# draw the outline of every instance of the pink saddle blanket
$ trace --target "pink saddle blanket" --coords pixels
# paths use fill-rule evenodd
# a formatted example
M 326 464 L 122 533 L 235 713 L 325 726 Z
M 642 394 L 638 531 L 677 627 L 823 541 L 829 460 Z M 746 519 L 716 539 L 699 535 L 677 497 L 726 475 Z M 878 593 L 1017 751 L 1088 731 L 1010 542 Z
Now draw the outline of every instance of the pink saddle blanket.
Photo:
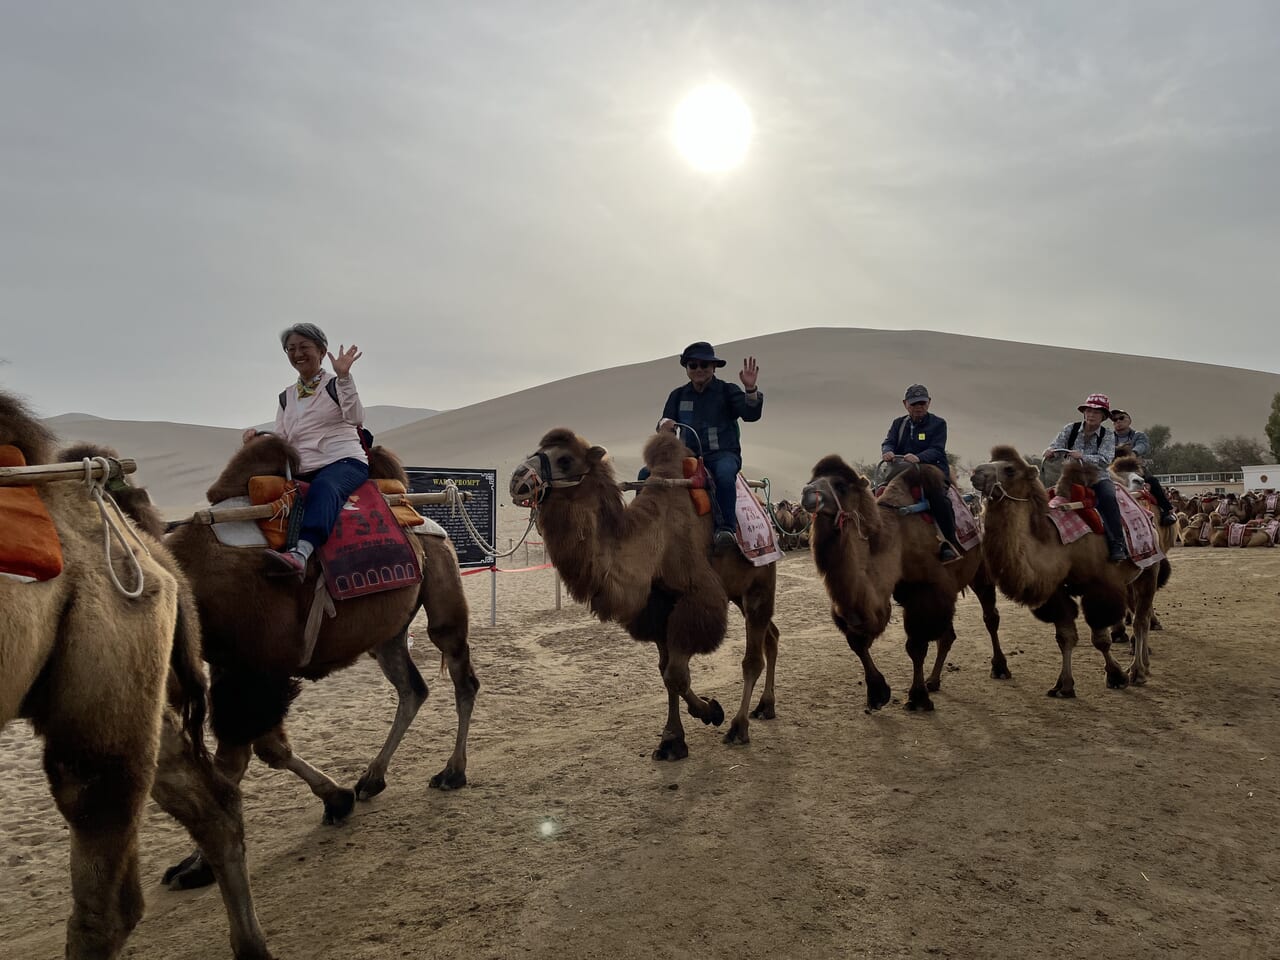
M 777 545 L 772 522 L 743 477 L 739 473 L 736 479 L 736 504 L 737 524 L 736 537 L 740 551 L 754 566 L 763 566 L 781 559 L 783 555 Z
M 1159 546 L 1152 518 L 1127 491 L 1117 488 L 1116 493 L 1130 559 L 1142 570 L 1164 558 Z M 1057 529 L 1063 544 L 1070 544 L 1093 532 L 1078 511 L 1066 509 L 1064 499 L 1055 496 L 1050 502 L 1049 517 Z
M 417 584 L 423 579 L 418 557 L 374 482 L 368 481 L 354 492 L 340 511 L 330 536 L 319 552 L 329 592 L 336 599 L 346 599 Z

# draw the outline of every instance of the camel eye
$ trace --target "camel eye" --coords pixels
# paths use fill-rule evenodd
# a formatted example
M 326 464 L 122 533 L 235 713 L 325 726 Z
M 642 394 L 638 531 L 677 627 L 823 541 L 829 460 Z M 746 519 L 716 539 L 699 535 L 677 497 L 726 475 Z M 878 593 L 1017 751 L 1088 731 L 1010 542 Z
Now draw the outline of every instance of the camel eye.
M 566 455 L 562 455 L 555 460 L 558 468 L 564 471 L 568 470 L 572 464 L 572 460 L 570 456 Z

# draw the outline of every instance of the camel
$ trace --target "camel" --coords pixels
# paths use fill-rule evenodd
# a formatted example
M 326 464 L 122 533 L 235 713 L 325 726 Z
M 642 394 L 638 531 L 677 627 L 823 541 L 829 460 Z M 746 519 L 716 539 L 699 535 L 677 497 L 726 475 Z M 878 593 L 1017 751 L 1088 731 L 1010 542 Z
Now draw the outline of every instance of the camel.
M 1180 520 L 1181 542 L 1184 547 L 1192 547 L 1209 546 L 1214 532 L 1220 526 L 1215 524 L 1215 516 L 1201 512 Z
M 319 574 L 315 563 L 303 584 L 264 576 L 261 551 L 221 545 L 209 525 L 186 524 L 171 533 L 166 541 L 193 585 L 203 633 L 203 655 L 213 668 L 210 693 L 217 766 L 238 784 L 253 753 L 274 769 L 287 769 L 299 776 L 324 803 L 324 824 L 338 824 L 352 812 L 356 799 L 366 800 L 385 790 L 388 764 L 429 690 L 409 655 L 407 629 L 420 607 L 427 613 L 429 638 L 441 652 L 453 682 L 458 723 L 454 748 L 444 768 L 430 779 L 430 787 L 448 790 L 466 785 L 466 741 L 479 682 L 472 668 L 468 643 L 469 614 L 454 550 L 446 538 L 410 535 L 409 540 L 423 553 L 421 584 L 340 601 L 336 618 L 325 619 L 308 664 L 299 667 L 305 623 Z M 292 752 L 283 724 L 301 679 L 316 680 L 349 666 L 368 652 L 398 692 L 397 712 L 385 743 L 352 790 L 341 786 Z M 286 467 L 297 472 L 297 453 L 279 436 L 262 433 L 238 450 L 206 495 L 211 504 L 245 494 L 250 476 L 285 475 Z M 168 871 L 165 882 L 182 888 L 207 884 L 211 878 L 198 852 Z M 370 451 L 370 476 L 409 481 L 398 458 L 380 445 Z
M 1048 495 L 1036 471 L 1012 446 L 993 447 L 992 461 L 975 467 L 972 478 L 974 486 L 986 499 L 983 552 L 990 572 L 1002 592 L 1017 603 L 1029 607 L 1037 618 L 1053 625 L 1063 660 L 1059 676 L 1048 696 L 1072 698 L 1076 696 L 1071 660 L 1078 638 L 1076 620 L 1079 608 L 1074 597 L 1079 597 L 1093 645 L 1103 656 L 1108 688 L 1145 683 L 1149 672 L 1146 648 L 1151 607 L 1161 569 L 1167 569 L 1167 559 L 1141 570 L 1133 562 L 1109 563 L 1104 537 L 1093 533 L 1065 546 L 1048 516 Z M 1111 628 L 1123 620 L 1131 583 L 1134 587 L 1134 660 L 1126 672 L 1111 654 Z M 1067 483 L 1087 483 L 1090 479 L 1081 463 L 1065 467 L 1062 479 Z
M 147 794 L 188 829 L 207 856 L 228 912 L 234 956 L 240 960 L 271 960 L 254 911 L 245 861 L 239 789 L 217 772 L 204 747 L 207 683 L 199 658 L 199 626 L 190 593 L 174 561 L 158 541 L 136 530 L 146 549 L 133 546 L 143 580 L 140 596 L 130 600 L 111 582 L 103 549 L 103 523 L 94 502 L 74 483 L 41 485 L 38 492 L 56 527 L 65 560 L 62 572 L 51 580 L 22 584 L 0 576 L 0 606 L 5 612 L 0 637 L 0 729 L 16 717 L 26 717 L 45 742 L 44 765 L 56 805 L 70 827 L 73 906 L 67 929 L 67 958 L 111 958 L 119 956 L 144 910 L 136 840 Z M 51 463 L 52 435 L 13 397 L 0 393 L 0 442 L 17 446 L 28 464 Z M 133 589 L 133 573 L 116 560 L 116 577 Z
M 908 710 L 934 710 L 929 691 L 939 691 L 943 666 L 956 637 L 953 624 L 957 594 L 971 586 L 981 602 L 984 622 L 992 642 L 992 678 L 1012 678 L 998 639 L 999 616 L 993 583 L 987 577 L 980 551 L 971 550 L 946 566 L 938 561 L 935 528 L 920 516 L 900 514 L 895 507 L 916 501 L 910 491 L 911 482 L 945 484 L 941 471 L 929 465 L 914 466 L 892 478 L 879 499 L 872 495 L 869 481 L 834 453 L 817 462 L 802 495 L 802 505 L 813 514 L 811 552 L 830 596 L 833 621 L 863 665 L 869 711 L 889 703 L 890 688 L 871 657 L 870 646 L 889 623 L 892 599 L 902 605 L 907 652 L 913 662 L 912 682 L 905 705 Z M 933 669 L 926 680 L 923 667 L 931 640 L 937 643 Z
M 574 599 L 587 604 L 600 621 L 618 623 L 635 639 L 657 645 L 658 666 L 668 693 L 668 716 L 653 760 L 678 760 L 689 756 L 678 704 L 683 698 L 692 717 L 719 727 L 725 716 L 720 704 L 692 691 L 689 666 L 692 655 L 715 652 L 725 638 L 728 602 L 737 605 L 746 618 L 746 651 L 742 662 L 743 688 L 740 705 L 723 742 L 749 744 L 749 718 L 775 718 L 774 684 L 779 634 L 772 620 L 777 576 L 774 563 L 756 567 L 736 550 L 712 553 L 712 518 L 697 515 L 688 489 L 648 487 L 626 505 L 606 451 L 562 427 L 544 434 L 535 453 L 515 469 L 509 485 L 513 503 L 533 508 L 548 554 Z M 681 478 L 683 459 L 691 454 L 676 436 L 662 432 L 647 440 L 643 457 L 654 478 Z M 756 708 L 748 713 L 749 703 L 763 667 L 765 686 Z
M 1178 542 L 1178 525 L 1163 525 L 1159 523 L 1160 512 L 1154 496 L 1148 492 L 1146 482 L 1141 472 L 1143 463 L 1132 454 L 1115 459 L 1108 468 L 1117 487 L 1128 491 L 1151 517 L 1160 550 L 1167 558 Z M 1134 614 L 1134 597 L 1130 596 L 1124 623 L 1118 631 L 1113 627 L 1113 642 L 1124 642 L 1128 639 L 1123 627 L 1132 623 Z M 1163 631 L 1163 626 L 1153 606 L 1150 617 L 1149 631 Z M 1163 589 L 1170 577 L 1163 571 L 1157 582 L 1157 589 Z M 1147 653 L 1151 652 L 1149 643 Z M 1134 592 L 1131 585 L 1130 594 Z

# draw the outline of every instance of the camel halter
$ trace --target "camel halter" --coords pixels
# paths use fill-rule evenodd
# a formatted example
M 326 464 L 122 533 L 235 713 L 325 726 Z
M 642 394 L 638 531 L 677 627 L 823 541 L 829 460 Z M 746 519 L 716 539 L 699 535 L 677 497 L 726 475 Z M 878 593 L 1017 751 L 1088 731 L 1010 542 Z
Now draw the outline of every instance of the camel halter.
M 516 503 L 516 505 L 532 508 L 539 506 L 549 490 L 578 486 L 588 474 L 585 472 L 572 477 L 554 478 L 549 459 L 543 451 L 539 450 L 530 456 L 522 465 L 523 473 L 520 477 L 521 482 L 529 488 L 530 494 Z M 530 461 L 535 459 L 539 462 L 536 470 L 530 465 Z
M 834 522 L 837 531 L 843 533 L 847 521 L 852 519 L 857 536 L 861 539 L 869 541 L 869 537 L 863 532 L 860 515 L 855 512 L 846 511 L 843 507 L 840 500 L 835 494 L 834 490 L 828 478 L 824 477 L 818 481 L 810 484 L 819 494 L 820 500 L 828 498 L 837 506 Z M 816 515 L 819 511 L 813 511 Z
M 121 475 L 119 460 L 99 456 L 83 458 L 84 482 L 90 494 L 96 502 L 103 522 L 104 536 L 104 549 L 107 571 L 114 586 L 127 598 L 134 599 L 140 596 L 145 586 L 145 576 L 133 550 L 121 531 L 120 526 L 124 527 L 149 557 L 151 552 L 107 490 L 108 480 L 112 473 L 113 462 Z M 126 589 L 117 577 L 113 566 L 112 535 L 119 541 L 129 564 L 133 569 L 137 586 L 132 590 Z M 92 472 L 95 465 L 101 468 L 101 477 L 95 479 Z M 105 503 L 109 502 L 115 513 L 115 519 L 107 511 Z

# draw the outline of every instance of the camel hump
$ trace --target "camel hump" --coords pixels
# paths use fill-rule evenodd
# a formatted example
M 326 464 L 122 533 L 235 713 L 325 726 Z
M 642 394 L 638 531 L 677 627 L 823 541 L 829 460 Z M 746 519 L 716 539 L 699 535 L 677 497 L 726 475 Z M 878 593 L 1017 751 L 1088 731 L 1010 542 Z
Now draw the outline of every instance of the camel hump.
M 662 432 L 653 434 L 645 445 L 643 451 L 643 459 L 652 476 L 663 478 L 684 478 L 683 461 L 689 453 L 684 443 L 672 433 Z

